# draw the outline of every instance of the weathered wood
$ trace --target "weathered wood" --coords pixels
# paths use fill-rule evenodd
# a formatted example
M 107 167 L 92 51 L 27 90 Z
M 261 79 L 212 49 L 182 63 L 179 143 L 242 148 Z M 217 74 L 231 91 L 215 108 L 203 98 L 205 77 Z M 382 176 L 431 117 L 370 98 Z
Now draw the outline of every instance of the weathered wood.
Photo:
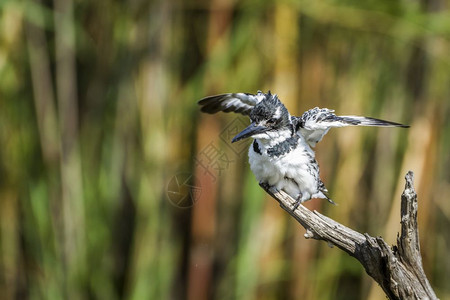
M 417 221 L 417 211 L 418 207 L 417 196 L 413 184 L 413 174 L 410 170 L 405 176 L 406 182 L 405 188 L 401 198 L 401 233 L 397 239 L 397 246 L 390 247 L 381 237 L 372 237 L 366 233 L 362 234 L 331 219 L 315 211 L 311 211 L 301 204 L 294 210 L 295 200 L 284 192 L 262 185 L 261 186 L 264 190 L 279 202 L 280 206 L 299 222 L 306 230 L 305 237 L 324 241 L 336 246 L 358 260 L 362 264 L 366 271 L 381 287 L 390 299 L 437 299 L 435 294 L 424 272 L 421 259 Z

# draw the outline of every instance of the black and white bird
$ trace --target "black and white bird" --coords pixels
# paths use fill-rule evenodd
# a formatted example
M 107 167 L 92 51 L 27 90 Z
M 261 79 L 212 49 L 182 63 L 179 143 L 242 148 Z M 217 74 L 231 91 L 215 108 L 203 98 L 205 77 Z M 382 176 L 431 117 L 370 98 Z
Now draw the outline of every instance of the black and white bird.
M 258 91 L 256 95 L 245 93 L 232 93 L 210 96 L 202 99 L 198 102 L 201 107 L 201 111 L 212 114 L 220 111 L 241 113 L 250 117 L 251 124 L 231 140 L 235 142 L 250 137 L 255 139 L 249 149 L 249 159 L 250 167 L 260 185 L 284 191 L 296 200 L 294 209 L 302 202 L 315 198 L 327 199 L 331 203 L 335 203 L 328 197 L 328 191 L 319 176 L 319 166 L 315 158 L 315 154 L 312 148 L 317 144 L 330 129 L 335 127 L 356 126 L 401 127 L 405 128 L 409 126 L 393 122 L 368 117 L 354 116 L 336 116 L 333 110 L 325 108 L 314 108 L 307 111 L 300 117 L 291 116 L 276 94 L 266 93 Z

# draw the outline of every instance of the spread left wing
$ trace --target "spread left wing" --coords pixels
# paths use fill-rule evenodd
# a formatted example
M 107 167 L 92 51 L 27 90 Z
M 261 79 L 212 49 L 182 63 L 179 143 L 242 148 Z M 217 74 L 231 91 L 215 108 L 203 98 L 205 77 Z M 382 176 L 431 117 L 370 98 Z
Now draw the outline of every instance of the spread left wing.
M 331 128 L 351 126 L 365 126 L 388 127 L 397 127 L 408 128 L 409 126 L 393 122 L 368 117 L 356 116 L 335 116 L 334 111 L 326 108 L 320 109 L 317 107 L 307 111 L 300 117 L 293 117 L 293 121 L 297 129 L 311 147 L 315 146 Z
M 198 104 L 202 106 L 200 111 L 212 114 L 220 111 L 227 112 L 233 112 L 240 113 L 244 115 L 249 115 L 254 106 L 258 104 L 264 97 L 262 92 L 258 92 L 256 95 L 245 93 L 230 93 L 217 95 L 206 97 L 200 100 Z

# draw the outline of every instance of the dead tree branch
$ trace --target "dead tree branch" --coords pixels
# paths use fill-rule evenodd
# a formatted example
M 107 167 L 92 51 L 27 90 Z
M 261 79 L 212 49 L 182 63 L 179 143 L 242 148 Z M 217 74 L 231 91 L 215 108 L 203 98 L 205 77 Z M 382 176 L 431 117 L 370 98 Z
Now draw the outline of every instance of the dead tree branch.
M 280 206 L 299 222 L 306 230 L 305 237 L 325 241 L 336 246 L 358 260 L 363 266 L 368 274 L 379 284 L 390 299 L 437 299 L 435 294 L 425 274 L 423 269 L 419 243 L 419 237 L 417 225 L 417 210 L 418 206 L 417 195 L 413 186 L 413 174 L 410 170 L 405 176 L 406 182 L 405 188 L 401 198 L 401 232 L 397 239 L 397 246 L 390 247 L 381 237 L 372 237 L 366 233 L 362 234 L 335 221 L 315 211 L 311 211 L 302 205 L 293 211 L 295 200 L 284 192 L 262 186 L 269 194 L 279 202 Z

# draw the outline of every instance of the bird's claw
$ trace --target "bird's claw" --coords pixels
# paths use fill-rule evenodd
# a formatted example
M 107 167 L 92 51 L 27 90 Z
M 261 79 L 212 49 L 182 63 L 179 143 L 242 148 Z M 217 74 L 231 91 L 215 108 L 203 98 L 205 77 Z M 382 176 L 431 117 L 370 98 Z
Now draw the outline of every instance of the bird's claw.
M 265 182 L 259 182 L 259 184 L 261 187 L 262 188 L 266 191 L 268 191 L 270 188 L 269 184 Z
M 270 186 L 268 183 L 264 182 L 259 182 L 260 187 L 266 191 L 266 193 L 267 193 L 271 196 L 276 199 L 276 198 L 274 194 L 274 190 L 273 192 L 274 187 Z
M 299 194 L 294 203 L 293 207 L 293 211 L 297 209 L 301 203 L 305 202 L 303 201 L 302 200 L 302 194 Z
M 274 187 L 269 185 L 268 183 L 264 182 L 259 182 L 260 187 L 263 189 L 270 195 L 276 199 L 278 198 L 273 194 L 276 193 L 278 190 Z M 293 205 L 292 211 L 295 211 L 300 205 L 300 204 L 305 201 L 300 200 L 302 199 L 302 195 L 300 194 L 295 201 Z M 333 201 L 332 203 L 334 203 Z

